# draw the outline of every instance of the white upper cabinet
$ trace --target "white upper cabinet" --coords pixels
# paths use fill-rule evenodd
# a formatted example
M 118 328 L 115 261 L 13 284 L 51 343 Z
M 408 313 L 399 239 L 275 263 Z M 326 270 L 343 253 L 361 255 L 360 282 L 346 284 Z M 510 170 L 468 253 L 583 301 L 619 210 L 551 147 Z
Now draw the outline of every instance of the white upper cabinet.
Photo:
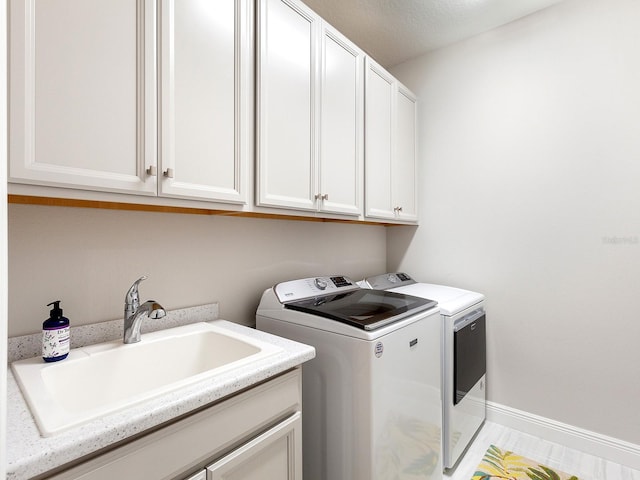
M 247 159 L 252 155 L 253 90 L 252 73 L 253 25 L 252 0 L 57 0 L 11 0 L 10 155 L 10 181 L 93 190 L 177 197 L 246 204 L 247 190 Z
M 319 134 L 319 181 L 318 191 L 320 203 L 319 209 L 323 211 L 356 215 L 362 214 L 363 187 L 363 153 L 364 90 L 363 75 L 364 53 L 329 25 L 324 24 L 322 31 L 322 58 L 321 73 L 322 77 L 321 100 L 321 126 Z
M 371 217 L 386 218 L 395 218 L 392 200 L 392 183 L 393 131 L 394 124 L 393 119 L 394 77 L 367 58 L 365 97 L 366 101 L 365 110 L 365 201 L 366 215 Z
M 164 201 L 138 198 L 138 202 L 185 205 L 184 199 L 231 204 L 228 209 L 259 210 L 263 207 L 297 210 L 305 215 L 398 222 L 417 222 L 416 155 L 416 98 L 356 46 L 298 0 L 9 0 L 9 182 L 90 191 L 165 197 Z M 15 192 L 51 195 L 52 188 L 14 186 Z M 123 196 L 57 192 L 62 195 L 101 200 L 110 196 L 121 201 Z M 255 171 L 255 193 L 250 191 Z
M 318 107 L 314 90 L 318 82 L 316 65 L 318 53 L 316 37 L 320 20 L 312 11 L 297 2 L 286 0 L 260 0 L 258 13 L 259 37 L 257 91 L 258 119 L 257 144 L 258 164 L 258 204 L 307 210 L 315 209 L 316 160 L 315 135 Z
M 399 83 L 395 92 L 396 100 L 396 152 L 392 175 L 394 183 L 392 191 L 392 197 L 397 219 L 408 221 L 418 221 L 417 178 L 417 172 L 416 129 L 417 101 L 415 96 Z
M 251 96 L 251 69 L 252 29 L 250 0 L 161 0 L 160 48 L 161 68 L 160 72 L 161 124 L 160 130 L 159 195 L 245 203 L 247 194 L 245 178 L 248 158 L 251 153 L 250 123 L 253 118 Z
M 390 74 L 371 59 L 367 58 L 366 65 L 365 106 L 365 216 L 375 218 L 414 222 L 418 221 L 416 182 L 417 178 L 416 133 L 416 97 Z
M 295 0 L 260 0 L 258 15 L 258 135 L 257 152 L 258 156 L 257 205 L 352 215 L 361 215 L 362 177 L 362 103 L 363 89 L 362 74 L 363 54 L 358 48 L 324 22 L 302 3 Z
M 10 0 L 10 99 L 9 181 L 99 190 L 156 194 L 155 178 L 147 177 L 146 169 L 156 165 L 155 14 L 154 0 L 108 0 Z

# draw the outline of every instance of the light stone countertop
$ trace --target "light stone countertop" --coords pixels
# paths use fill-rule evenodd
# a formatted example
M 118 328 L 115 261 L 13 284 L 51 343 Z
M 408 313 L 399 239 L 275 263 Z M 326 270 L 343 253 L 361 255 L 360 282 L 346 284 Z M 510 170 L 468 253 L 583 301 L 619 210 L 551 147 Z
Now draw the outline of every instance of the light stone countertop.
M 164 394 L 111 414 L 49 437 L 42 437 L 26 402 L 10 368 L 7 381 L 7 480 L 23 480 L 39 475 L 102 449 L 195 410 L 286 371 L 314 358 L 315 352 L 313 347 L 279 337 L 225 320 L 211 320 L 214 325 L 281 347 L 283 351 L 245 366 L 221 373 L 213 380 L 207 379 L 170 393 Z M 25 337 L 18 342 L 10 340 L 9 353 L 10 361 L 25 357 L 25 347 L 15 348 L 17 342 L 21 345 L 29 344 Z M 203 320 L 203 315 L 210 320 L 213 310 L 209 309 L 199 315 L 193 315 L 194 321 L 182 320 L 178 323 L 185 324 Z M 84 344 L 99 343 L 110 340 L 103 335 L 97 342 L 82 340 Z M 170 313 L 180 317 L 180 312 L 175 311 Z M 217 304 L 214 313 L 217 317 Z

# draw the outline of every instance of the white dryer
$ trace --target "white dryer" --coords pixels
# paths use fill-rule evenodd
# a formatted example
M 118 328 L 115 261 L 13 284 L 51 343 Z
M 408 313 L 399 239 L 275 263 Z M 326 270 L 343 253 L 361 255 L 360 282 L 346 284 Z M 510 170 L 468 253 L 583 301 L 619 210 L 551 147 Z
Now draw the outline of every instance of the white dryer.
M 365 279 L 364 285 L 370 288 L 395 292 L 437 300 L 442 320 L 442 345 L 443 467 L 448 470 L 454 467 L 485 420 L 486 414 L 486 316 L 484 302 L 486 298 L 482 294 L 453 287 L 416 282 L 406 273 L 387 273 Z
M 420 297 L 362 288 L 345 276 L 334 276 L 294 280 L 278 284 L 264 292 L 256 314 L 256 328 L 314 346 L 317 357 L 303 365 L 303 460 L 305 480 L 374 480 L 403 479 L 442 480 L 441 433 L 440 351 L 441 321 L 436 302 Z

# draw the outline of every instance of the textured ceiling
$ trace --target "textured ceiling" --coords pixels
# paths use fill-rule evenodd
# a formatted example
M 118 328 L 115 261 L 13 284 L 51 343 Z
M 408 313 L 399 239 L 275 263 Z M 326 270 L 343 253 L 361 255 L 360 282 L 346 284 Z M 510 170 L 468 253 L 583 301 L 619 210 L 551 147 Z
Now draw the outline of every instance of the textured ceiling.
M 424 53 L 489 30 L 545 8 L 563 0 L 302 0 L 310 7 L 385 67 L 389 67 L 418 56 Z

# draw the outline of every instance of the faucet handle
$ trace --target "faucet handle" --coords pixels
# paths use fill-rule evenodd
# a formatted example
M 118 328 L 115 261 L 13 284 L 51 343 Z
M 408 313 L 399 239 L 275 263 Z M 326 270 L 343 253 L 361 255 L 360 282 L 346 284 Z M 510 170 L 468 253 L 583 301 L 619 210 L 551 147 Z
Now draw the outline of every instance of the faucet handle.
M 148 278 L 146 275 L 144 275 L 134 282 L 127 292 L 125 296 L 125 304 L 131 305 L 135 305 L 135 306 L 139 305 L 139 300 L 138 287 L 140 283 Z

